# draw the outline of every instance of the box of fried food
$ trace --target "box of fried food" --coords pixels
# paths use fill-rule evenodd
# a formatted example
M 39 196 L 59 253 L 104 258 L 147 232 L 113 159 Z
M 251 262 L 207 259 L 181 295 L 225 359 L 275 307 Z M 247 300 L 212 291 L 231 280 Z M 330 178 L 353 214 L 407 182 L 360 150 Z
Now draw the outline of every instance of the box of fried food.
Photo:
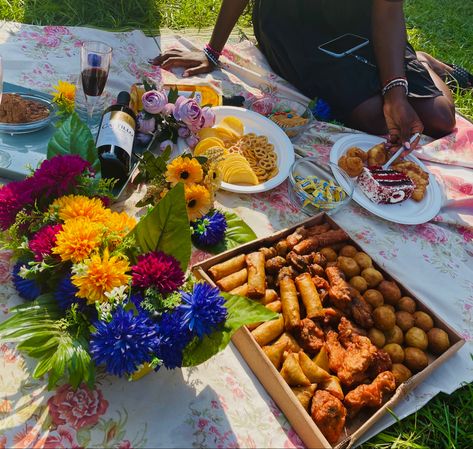
M 229 293 L 248 297 L 258 301 L 278 314 L 278 319 L 240 329 L 233 337 L 232 341 L 256 376 L 283 412 L 306 446 L 312 448 L 347 448 L 352 446 L 372 425 L 465 343 L 461 336 L 396 279 L 383 269 L 342 229 L 327 215 L 319 214 L 300 224 L 233 249 L 194 266 L 194 275 Z

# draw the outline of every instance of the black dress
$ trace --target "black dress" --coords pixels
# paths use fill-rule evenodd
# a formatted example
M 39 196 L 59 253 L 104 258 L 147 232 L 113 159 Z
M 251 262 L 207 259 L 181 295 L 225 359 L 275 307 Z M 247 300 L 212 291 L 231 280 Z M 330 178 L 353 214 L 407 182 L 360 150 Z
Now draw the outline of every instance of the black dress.
M 342 121 L 362 102 L 380 93 L 381 86 L 371 37 L 371 24 L 372 0 L 255 0 L 253 17 L 254 31 L 260 47 L 275 72 L 290 82 L 304 94 L 310 98 L 320 97 L 328 102 L 335 117 Z M 441 91 L 436 88 L 427 70 L 417 59 L 413 49 L 408 43 L 405 55 L 405 71 L 409 84 L 409 97 L 430 98 L 442 95 Z M 351 33 L 368 38 L 371 43 L 354 53 L 368 60 L 372 65 L 361 62 L 351 56 L 335 58 L 319 50 L 317 46 L 347 33 Z

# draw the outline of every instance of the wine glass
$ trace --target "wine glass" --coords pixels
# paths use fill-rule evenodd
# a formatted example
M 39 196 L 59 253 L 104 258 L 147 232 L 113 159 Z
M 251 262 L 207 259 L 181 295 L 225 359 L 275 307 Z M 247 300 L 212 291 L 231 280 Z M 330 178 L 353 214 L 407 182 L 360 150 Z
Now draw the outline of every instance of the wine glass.
M 112 47 L 100 41 L 86 41 L 82 43 L 81 52 L 81 76 L 82 86 L 85 97 L 87 108 L 88 121 L 91 122 L 93 118 L 94 109 L 105 88 L 110 68 L 112 53 Z

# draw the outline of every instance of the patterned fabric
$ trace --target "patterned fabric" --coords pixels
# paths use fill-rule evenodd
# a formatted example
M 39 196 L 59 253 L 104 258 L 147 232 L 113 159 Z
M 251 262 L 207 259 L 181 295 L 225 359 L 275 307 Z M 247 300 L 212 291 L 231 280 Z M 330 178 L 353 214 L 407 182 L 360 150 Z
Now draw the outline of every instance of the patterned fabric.
M 162 447 L 234 448 L 239 447 L 301 447 L 302 444 L 284 417 L 250 371 L 235 348 L 231 346 L 212 360 L 196 368 L 153 373 L 133 383 L 99 374 L 93 390 L 83 386 L 75 392 L 66 384 L 48 393 L 44 379 L 30 377 L 32 362 L 17 352 L 12 345 L 1 345 L 0 353 L 0 447 L 35 447 L 58 448 L 99 447 L 115 448 Z M 473 365 L 470 355 L 473 351 L 473 225 L 471 207 L 462 213 L 451 207 L 442 210 L 435 222 L 417 226 L 402 226 L 378 219 L 353 203 L 334 217 L 377 262 L 401 280 L 462 334 L 468 342 L 462 350 L 396 407 L 395 413 L 401 418 L 415 411 L 440 391 L 451 393 L 463 383 L 473 381 Z M 174 75 L 149 66 L 145 61 L 158 53 L 156 41 L 163 50 L 171 47 L 202 48 L 207 36 L 192 35 L 180 36 L 164 35 L 155 41 L 139 32 L 111 33 L 89 29 L 57 27 L 40 27 L 8 23 L 0 23 L 0 40 L 6 81 L 46 91 L 59 79 L 72 80 L 79 72 L 79 47 L 83 40 L 104 40 L 114 48 L 112 68 L 107 88 L 109 95 L 125 89 L 145 75 L 172 82 Z M 308 101 L 275 75 L 250 40 L 239 43 L 234 38 L 222 53 L 223 70 L 204 77 L 207 81 L 221 85 L 225 95 L 243 95 L 248 99 L 273 94 Z M 217 194 L 221 208 L 236 211 L 261 237 L 306 218 L 289 202 L 285 183 L 274 190 L 258 195 Z M 443 183 L 449 200 L 469 200 L 473 197 L 473 174 L 469 164 L 448 165 L 429 162 L 429 167 Z M 326 162 L 333 142 L 351 130 L 325 123 L 316 123 L 298 143 L 304 154 L 317 156 Z M 442 162 L 442 157 L 460 160 L 459 153 L 471 151 L 472 125 L 460 120 L 458 133 L 429 145 L 431 161 Z M 0 320 L 7 318 L 9 309 L 20 302 L 11 282 L 11 253 L 3 251 L 0 255 Z M 133 213 L 138 192 L 116 207 Z M 375 434 L 394 421 L 388 415 L 366 435 Z M 193 253 L 194 264 L 209 256 L 200 250 Z

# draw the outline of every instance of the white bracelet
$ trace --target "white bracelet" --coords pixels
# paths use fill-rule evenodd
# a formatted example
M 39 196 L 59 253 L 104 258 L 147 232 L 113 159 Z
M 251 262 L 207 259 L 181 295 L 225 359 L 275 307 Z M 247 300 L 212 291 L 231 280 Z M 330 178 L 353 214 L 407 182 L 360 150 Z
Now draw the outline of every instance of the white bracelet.
M 396 87 L 404 87 L 406 95 L 409 93 L 408 84 L 407 80 L 403 78 L 396 78 L 392 80 L 387 84 L 383 88 L 381 92 L 383 96 L 390 90 Z

